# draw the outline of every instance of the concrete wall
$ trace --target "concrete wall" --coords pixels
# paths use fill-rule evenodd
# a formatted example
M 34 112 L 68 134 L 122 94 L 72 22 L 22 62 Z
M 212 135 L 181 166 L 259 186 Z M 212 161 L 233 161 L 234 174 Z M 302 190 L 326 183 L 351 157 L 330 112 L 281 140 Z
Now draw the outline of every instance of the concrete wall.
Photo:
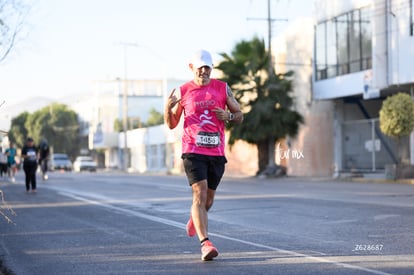
M 295 100 L 294 109 L 304 116 L 304 124 L 301 126 L 297 137 L 290 139 L 280 145 L 279 151 L 283 151 L 282 155 L 276 156 L 276 159 L 280 159 L 282 164 L 287 165 L 288 171 L 288 175 L 299 176 L 332 176 L 333 166 L 333 103 L 329 101 L 320 101 L 312 99 L 312 65 L 314 30 L 314 20 L 311 18 L 303 18 L 291 24 L 282 35 L 281 41 L 286 45 L 278 49 L 284 49 L 284 64 L 275 64 L 279 70 L 290 71 L 294 71 L 293 88 L 293 96 Z

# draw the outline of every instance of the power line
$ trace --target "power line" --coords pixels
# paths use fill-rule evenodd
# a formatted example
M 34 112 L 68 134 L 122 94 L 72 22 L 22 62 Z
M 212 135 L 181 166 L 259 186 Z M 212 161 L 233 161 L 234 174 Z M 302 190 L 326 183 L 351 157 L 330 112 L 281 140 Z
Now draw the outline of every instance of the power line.
M 288 21 L 288 19 L 276 18 L 272 18 L 271 13 L 271 0 L 267 0 L 267 18 L 247 18 L 247 20 L 254 20 L 267 21 L 268 25 L 268 52 L 270 61 L 269 64 L 268 70 L 270 76 L 274 71 L 274 65 L 272 52 L 271 48 L 272 32 L 272 23 L 276 21 Z

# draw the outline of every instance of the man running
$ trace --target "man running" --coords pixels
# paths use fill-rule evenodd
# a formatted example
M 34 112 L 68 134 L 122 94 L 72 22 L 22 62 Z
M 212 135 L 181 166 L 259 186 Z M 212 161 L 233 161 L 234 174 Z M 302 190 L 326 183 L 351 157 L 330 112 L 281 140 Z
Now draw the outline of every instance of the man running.
M 212 58 L 209 52 L 202 50 L 196 52 L 191 61 L 189 67 L 193 74 L 193 79 L 171 92 L 166 104 L 164 118 L 166 123 L 171 130 L 178 125 L 182 114 L 184 114 L 184 128 L 182 140 L 182 157 L 185 171 L 192 190 L 192 204 L 189 220 L 187 224 L 187 233 L 190 237 L 197 234 L 201 244 L 201 259 L 206 261 L 218 256 L 218 251 L 213 245 L 208 236 L 208 210 L 212 207 L 216 190 L 224 173 L 226 160 L 225 155 L 225 124 L 227 120 L 233 123 L 242 123 L 243 117 L 239 103 L 236 101 L 230 88 L 225 82 L 210 78 L 213 67 Z

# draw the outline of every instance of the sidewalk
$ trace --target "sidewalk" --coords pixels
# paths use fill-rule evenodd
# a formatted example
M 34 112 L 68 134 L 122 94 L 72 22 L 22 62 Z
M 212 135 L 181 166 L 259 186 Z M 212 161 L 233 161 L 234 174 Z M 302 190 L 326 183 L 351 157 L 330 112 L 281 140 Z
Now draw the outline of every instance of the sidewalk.
M 361 178 L 352 178 L 352 181 L 355 182 L 367 182 L 380 183 L 399 184 L 414 184 L 414 179 L 402 179 L 392 180 L 384 178 L 375 178 L 363 177 Z
M 359 173 L 357 174 L 349 173 L 341 176 L 338 178 L 349 180 L 353 182 L 376 183 L 385 183 L 396 184 L 394 183 L 401 184 L 414 184 L 414 179 L 398 179 L 394 180 L 390 179 L 387 179 L 385 173 Z

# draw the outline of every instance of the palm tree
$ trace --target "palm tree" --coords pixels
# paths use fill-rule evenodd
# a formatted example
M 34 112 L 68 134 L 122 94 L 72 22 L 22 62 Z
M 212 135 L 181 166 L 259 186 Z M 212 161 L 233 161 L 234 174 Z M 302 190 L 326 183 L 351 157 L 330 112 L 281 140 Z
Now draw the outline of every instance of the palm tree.
M 264 41 L 256 37 L 249 41 L 242 41 L 237 43 L 230 55 L 225 53 L 221 53 L 223 60 L 217 67 L 223 74 L 222 80 L 227 82 L 231 87 L 245 114 L 243 123 L 238 125 L 229 125 L 230 132 L 229 143 L 231 146 L 237 140 L 243 140 L 251 144 L 255 144 L 258 148 L 259 168 L 258 174 L 272 175 L 278 172 L 274 157 L 275 149 L 275 143 L 287 136 L 293 137 L 297 135 L 300 123 L 303 123 L 303 117 L 297 112 L 291 109 L 293 102 L 291 95 L 292 89 L 292 80 L 293 72 L 289 72 L 284 74 L 276 74 L 268 70 L 270 61 L 269 54 L 266 50 Z

